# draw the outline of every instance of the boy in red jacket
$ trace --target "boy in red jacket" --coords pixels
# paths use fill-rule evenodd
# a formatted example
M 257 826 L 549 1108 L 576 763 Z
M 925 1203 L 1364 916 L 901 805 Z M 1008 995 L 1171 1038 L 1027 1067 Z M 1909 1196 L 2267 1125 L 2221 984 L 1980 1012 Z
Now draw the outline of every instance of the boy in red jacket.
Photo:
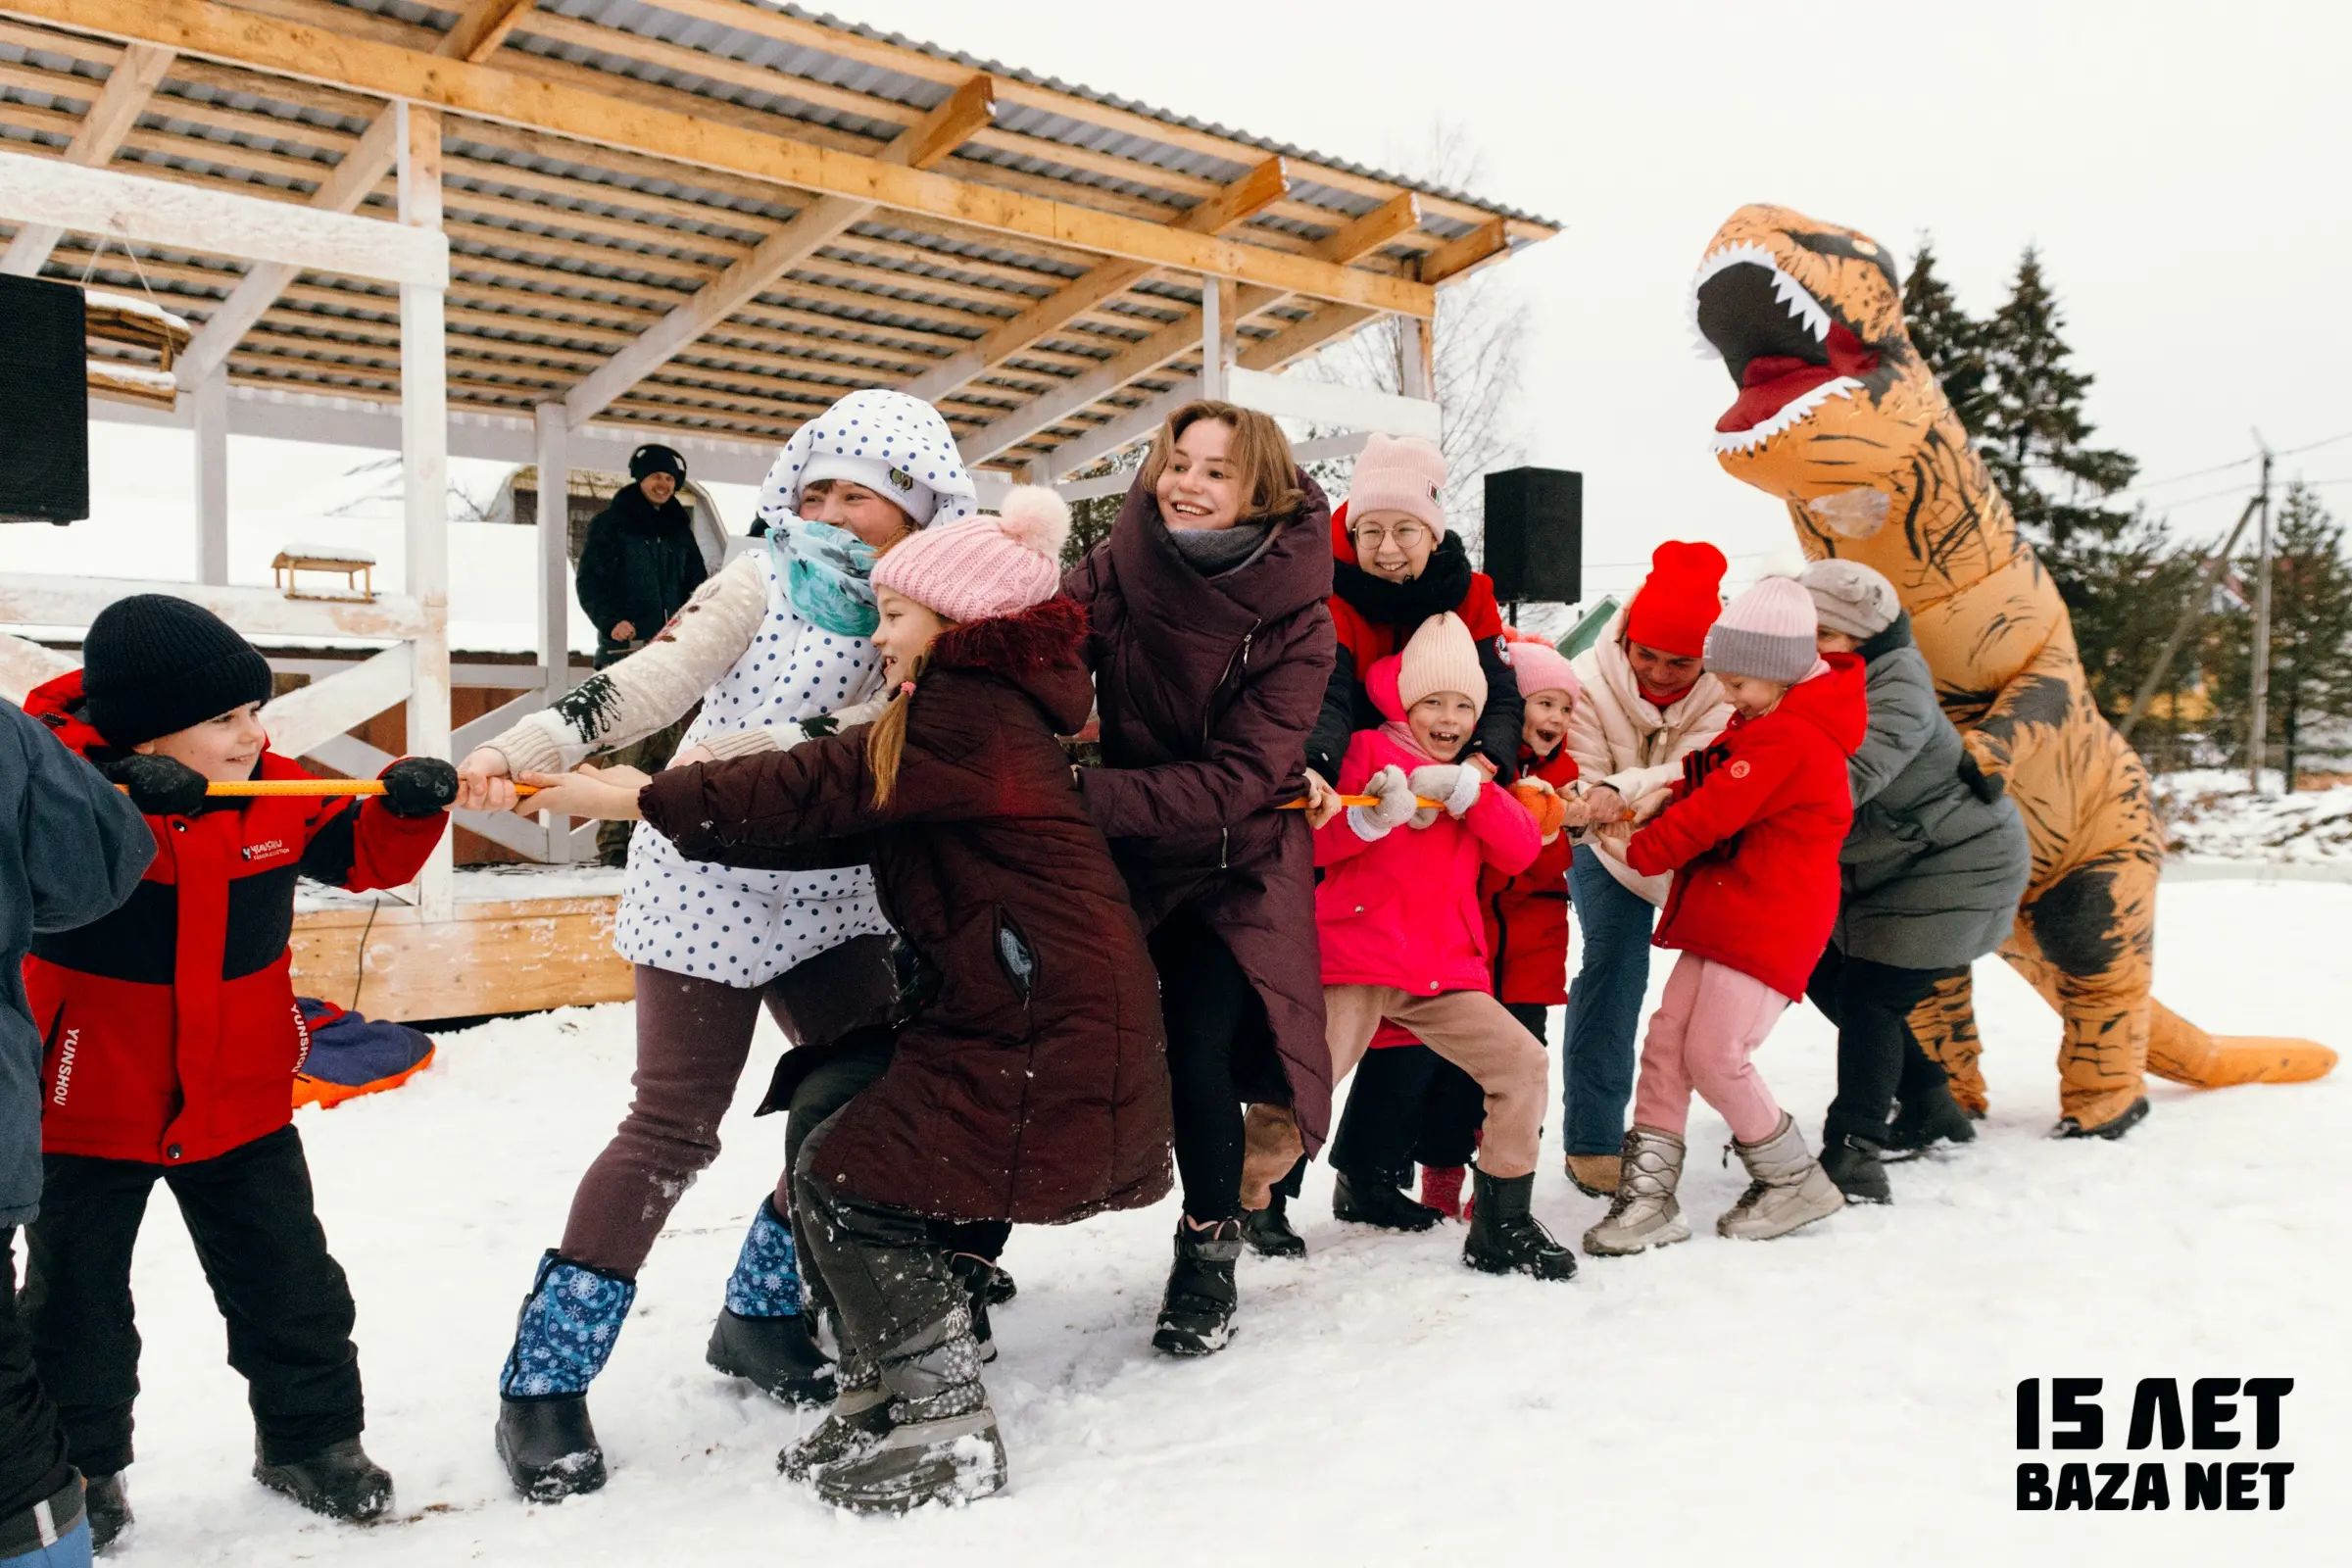
M 363 1413 L 350 1291 L 315 1214 L 309 1172 L 291 1116 L 291 1082 L 308 1043 L 291 989 L 288 945 L 298 874 L 361 891 L 412 881 L 446 828 L 456 778 L 448 763 L 410 758 L 386 768 L 382 799 L 289 797 L 207 800 L 208 783 L 312 776 L 269 750 L 257 710 L 272 690 L 267 661 L 211 612 L 166 595 L 134 595 L 102 611 L 84 639 L 84 667 L 34 690 L 24 708 L 124 787 L 148 820 L 158 851 L 137 890 L 117 912 L 77 930 L 37 939 L 24 975 L 43 1040 L 45 1200 L 31 1228 L 24 1303 L 40 1376 L 58 1404 L 74 1463 L 86 1474 L 94 1544 L 103 1544 L 130 1521 L 121 1473 L 130 1460 L 138 1348 L 129 1285 L 133 1247 L 151 1188 L 160 1178 L 173 1193 L 227 1326 L 229 1362 L 248 1379 L 257 1433 L 256 1479 L 319 1513 L 372 1519 L 390 1506 L 391 1479 L 360 1447 Z
M 1331 819 L 1315 833 L 1315 862 L 1327 872 L 1315 895 L 1334 1085 L 1355 1068 L 1384 1018 L 1399 1024 L 1477 1080 L 1486 1097 L 1487 1128 L 1476 1182 L 1476 1216 L 1462 1252 L 1466 1264 L 1490 1272 L 1523 1272 L 1544 1280 L 1573 1277 L 1574 1255 L 1546 1233 L 1529 1209 L 1546 1078 L 1544 1049 L 1488 991 L 1486 944 L 1476 906 L 1480 866 L 1521 870 L 1538 853 L 1541 835 L 1531 814 L 1463 756 L 1488 693 L 1475 645 L 1460 618 L 1448 612 L 1426 620 L 1397 658 L 1378 661 L 1367 673 L 1367 686 L 1387 724 L 1353 734 L 1339 769 L 1339 789 L 1379 798 Z
M 1773 1239 L 1838 1210 L 1843 1199 L 1753 1068 L 1751 1057 L 1785 1007 L 1801 995 L 1832 931 L 1839 900 L 1838 854 L 1852 817 L 1846 760 L 1865 738 L 1867 710 L 1861 662 L 1848 654 L 1823 660 L 1815 651 L 1816 612 L 1808 593 L 1792 579 L 1768 577 L 1735 599 L 1707 634 L 1703 663 L 1720 680 L 1737 712 L 1719 740 L 1686 761 L 1684 782 L 1640 804 L 1625 859 L 1640 875 L 1676 872 L 1655 946 L 1683 950 L 1643 1042 L 1633 1127 L 1624 1139 L 1620 1186 L 1607 1217 L 1586 1234 L 1585 1249 L 1594 1255 L 1629 1254 L 1689 1238 L 1675 1196 L 1685 1156 L 1684 1133 L 1693 1089 L 1724 1116 L 1752 1182 L 1739 1202 L 1718 1220 L 1718 1234 L 1735 1239 Z

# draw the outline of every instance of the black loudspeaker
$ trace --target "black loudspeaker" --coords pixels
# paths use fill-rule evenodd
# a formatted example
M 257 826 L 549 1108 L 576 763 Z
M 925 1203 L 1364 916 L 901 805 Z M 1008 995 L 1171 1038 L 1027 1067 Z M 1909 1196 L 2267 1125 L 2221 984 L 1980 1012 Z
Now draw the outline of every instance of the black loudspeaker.
M 0 521 L 71 522 L 89 515 L 88 413 L 83 293 L 74 285 L 0 273 Z
M 1579 603 L 1582 598 L 1582 476 L 1580 472 L 1521 466 L 1485 475 L 1484 565 L 1499 601 Z

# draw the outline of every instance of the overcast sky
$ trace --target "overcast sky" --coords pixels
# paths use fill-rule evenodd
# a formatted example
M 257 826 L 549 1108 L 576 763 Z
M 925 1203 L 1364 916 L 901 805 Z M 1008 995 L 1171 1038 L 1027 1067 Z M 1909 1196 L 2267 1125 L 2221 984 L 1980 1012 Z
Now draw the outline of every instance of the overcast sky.
M 2343 82 L 2352 24 L 2335 3 L 1903 5 L 1294 3 L 1217 0 L 1150 8 L 1089 0 L 843 0 L 846 17 L 1348 160 L 1400 163 L 1440 120 L 1467 126 L 1489 165 L 1478 194 L 1561 221 L 1565 232 L 1501 269 L 1536 309 L 1523 425 L 1530 460 L 1587 473 L 1589 585 L 1620 588 L 1659 537 L 1709 537 L 1753 564 L 1789 539 L 1780 509 L 1719 473 L 1707 435 L 1733 391 L 1721 367 L 1690 355 L 1686 284 L 1713 228 L 1742 201 L 1773 200 L 1868 231 L 1907 260 L 1925 229 L 1967 308 L 1990 311 L 2024 244 L 2038 243 L 2064 303 L 2099 431 L 2158 480 L 2243 457 L 2256 425 L 2280 449 L 2352 431 L 2346 270 L 2352 247 Z M 2186 531 L 2225 527 L 2242 468 L 2151 489 Z M 152 435 L 135 463 L 98 464 L 100 494 L 119 494 L 134 473 L 152 497 L 176 483 Z M 2285 473 L 2352 480 L 2352 440 L 2285 461 Z M 2352 482 L 2324 492 L 2352 514 Z

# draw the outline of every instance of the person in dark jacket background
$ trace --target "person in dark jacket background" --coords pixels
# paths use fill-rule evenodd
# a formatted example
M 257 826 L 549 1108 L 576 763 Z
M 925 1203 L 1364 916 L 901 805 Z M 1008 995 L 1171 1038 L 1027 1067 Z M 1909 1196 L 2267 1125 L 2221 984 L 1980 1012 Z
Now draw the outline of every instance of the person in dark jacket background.
M 35 1376 L 30 1339 L 16 1317 L 14 1277 L 16 1228 L 36 1219 L 42 1185 L 40 1139 L 42 1036 L 24 990 L 23 962 L 36 939 L 100 920 L 131 897 L 156 850 L 136 805 L 13 704 L 0 701 L 0 1252 L 9 1268 L 0 1285 L 0 1557 L 15 1556 L 20 1544 L 58 1546 L 88 1554 L 81 1477 L 72 1464 L 56 1409 Z
M 1349 497 L 1331 517 L 1334 592 L 1329 601 L 1337 644 L 1335 666 L 1307 747 L 1306 762 L 1321 778 L 1332 778 L 1353 733 L 1383 722 L 1364 685 L 1364 674 L 1376 660 L 1398 652 L 1427 618 L 1448 611 L 1462 616 L 1476 644 L 1492 697 L 1466 756 L 1506 786 L 1516 772 L 1523 708 L 1502 650 L 1504 626 L 1490 577 L 1473 569 L 1460 535 L 1447 529 L 1441 495 L 1446 476 L 1446 459 L 1425 439 L 1372 435 L 1354 466 Z
M 1862 564 L 1835 558 L 1811 564 L 1800 577 L 1816 608 L 1823 653 L 1855 653 L 1866 662 L 1868 735 L 1848 765 L 1856 817 L 1841 851 L 1841 902 L 1829 946 L 1809 983 L 1808 997 L 1838 1028 L 1838 1086 L 1824 1127 L 1824 1167 L 1851 1200 L 1887 1201 L 1890 1195 L 1881 1156 L 1916 1154 L 1936 1141 L 1969 1142 L 1974 1130 L 1950 1093 L 1945 1073 L 1918 1045 L 1907 1019 L 1936 989 L 2006 940 L 2031 873 L 2031 849 L 2018 807 L 1977 769 L 1937 700 L 1933 677 L 1890 581 Z
M 576 596 L 599 636 L 595 666 L 601 669 L 649 643 L 681 609 L 710 574 L 686 509 L 676 497 L 688 471 L 682 456 L 667 446 L 648 443 L 630 455 L 631 480 L 589 524 L 576 570 Z M 694 715 L 691 711 L 674 722 L 613 751 L 603 762 L 655 771 L 666 765 Z M 624 864 L 630 824 L 608 823 L 599 832 L 600 857 L 609 864 Z
M 1244 1211 L 1265 1211 L 1276 1180 L 1323 1141 L 1330 1115 L 1331 1073 L 1314 914 L 1311 826 L 1338 804 L 1303 771 L 1303 745 L 1329 682 L 1332 661 L 1328 514 L 1321 493 L 1295 462 L 1286 436 L 1265 414 L 1201 400 L 1179 409 L 1162 428 L 1106 539 L 1065 576 L 1065 591 L 1088 611 L 1104 765 L 1081 773 L 1087 801 L 1123 869 L 1159 973 L 1184 1208 L 1153 1344 L 1167 1353 L 1200 1355 L 1222 1348 L 1230 1330 Z M 1307 811 L 1276 809 L 1304 793 L 1317 805 Z
M 209 783 L 311 778 L 300 765 L 270 751 L 258 710 L 272 689 L 267 661 L 205 608 L 163 594 L 118 599 L 95 618 L 84 640 L 85 666 L 31 692 L 25 710 L 128 790 L 149 830 L 156 857 L 124 906 L 88 926 L 37 937 L 24 968 L 27 997 L 47 1038 L 42 1067 L 44 1189 L 22 1298 L 41 1380 L 57 1402 L 75 1465 L 85 1473 L 92 1537 L 100 1546 L 129 1519 L 121 1474 L 130 1462 L 139 1347 L 129 1284 L 135 1244 L 154 1184 L 172 1189 L 226 1326 L 229 1362 L 247 1379 L 257 1435 L 254 1478 L 319 1513 L 366 1520 L 391 1506 L 391 1478 L 360 1446 L 364 1413 L 350 1289 L 320 1227 L 292 1108 L 292 1076 L 308 1046 L 289 978 L 296 880 L 302 874 L 358 891 L 411 882 L 446 830 L 456 769 L 438 759 L 401 759 L 383 770 L 381 798 L 208 800 Z

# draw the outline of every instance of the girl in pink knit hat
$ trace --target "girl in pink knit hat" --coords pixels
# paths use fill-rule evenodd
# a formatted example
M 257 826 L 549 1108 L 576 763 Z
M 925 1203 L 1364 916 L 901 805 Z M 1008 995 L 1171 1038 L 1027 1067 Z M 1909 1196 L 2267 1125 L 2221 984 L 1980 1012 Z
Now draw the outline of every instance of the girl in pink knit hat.
M 1528 810 L 1464 756 L 1490 691 L 1472 638 L 1460 618 L 1447 612 L 1425 622 L 1400 653 L 1372 664 L 1367 682 L 1386 722 L 1352 735 L 1339 768 L 1340 790 L 1375 796 L 1375 805 L 1353 807 L 1316 830 L 1314 858 L 1326 874 L 1315 895 L 1327 1028 L 1335 1083 L 1356 1067 L 1383 1021 L 1394 1021 L 1470 1076 L 1483 1092 L 1486 1121 L 1475 1185 L 1475 1216 L 1462 1251 L 1466 1265 L 1561 1281 L 1574 1276 L 1574 1257 L 1529 1212 L 1547 1077 L 1544 1046 L 1491 995 L 1486 938 L 1477 906 L 1481 867 L 1516 873 L 1537 858 L 1542 833 Z M 1341 1168 L 1338 1207 L 1349 1204 L 1360 1173 Z
M 1625 847 L 1625 862 L 1641 875 L 1674 874 L 1656 946 L 1682 951 L 1643 1043 L 1632 1126 L 1622 1144 L 1620 1180 L 1609 1214 L 1584 1238 L 1594 1256 L 1633 1253 L 1689 1239 L 1677 1197 L 1693 1091 L 1723 1116 L 1751 1180 L 1743 1197 L 1717 1221 L 1718 1234 L 1735 1239 L 1770 1240 L 1837 1212 L 1844 1200 L 1755 1070 L 1751 1058 L 1788 1004 L 1801 996 L 1830 936 L 1839 901 L 1839 852 L 1852 818 L 1847 761 L 1864 738 L 1868 718 L 1861 662 L 1849 654 L 1818 655 L 1814 604 L 1805 589 L 1790 578 L 1766 578 L 1737 597 L 1705 634 L 1703 660 L 1737 711 L 1718 742 L 1685 760 L 1684 781 L 1638 804 L 1642 825 Z
M 968 1238 L 1007 1223 L 1059 1223 L 1155 1201 L 1171 1188 L 1169 1082 L 1153 967 L 1124 881 L 1056 738 L 1083 726 L 1093 703 L 1082 610 L 1057 590 L 1069 510 L 1049 490 L 1015 490 L 1003 514 L 925 530 L 898 543 L 873 569 L 889 706 L 880 719 L 755 757 L 674 767 L 638 789 L 565 776 L 551 792 L 558 810 L 642 818 L 689 859 L 752 867 L 870 867 L 903 952 L 902 1016 L 819 1053 L 789 1053 L 769 1090 L 768 1104 L 838 1106 L 803 1137 L 786 1179 L 805 1282 L 839 1330 L 838 1393 L 828 1418 L 780 1456 L 780 1468 L 836 1505 L 878 1513 L 984 1495 L 1005 1485 L 1005 1449 L 980 1375 L 992 1268 Z

